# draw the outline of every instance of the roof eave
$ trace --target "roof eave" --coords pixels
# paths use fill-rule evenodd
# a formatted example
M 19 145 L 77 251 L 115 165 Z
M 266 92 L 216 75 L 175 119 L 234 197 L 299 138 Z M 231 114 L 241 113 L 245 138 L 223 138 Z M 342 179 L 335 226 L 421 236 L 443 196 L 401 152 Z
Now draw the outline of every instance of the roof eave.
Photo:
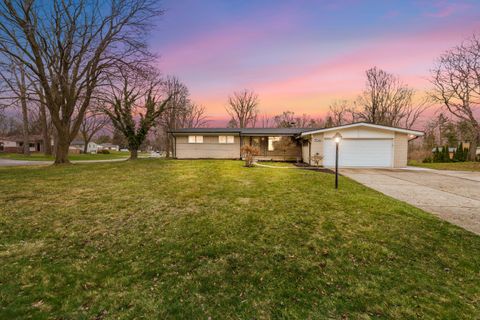
M 304 132 L 300 134 L 302 137 L 314 134 L 321 133 L 338 130 L 345 129 L 362 126 L 378 129 L 388 130 L 391 131 L 404 133 L 413 135 L 418 136 L 424 136 L 424 132 L 415 130 L 401 128 L 391 127 L 380 125 L 362 122 L 358 123 L 350 124 L 322 129 Z

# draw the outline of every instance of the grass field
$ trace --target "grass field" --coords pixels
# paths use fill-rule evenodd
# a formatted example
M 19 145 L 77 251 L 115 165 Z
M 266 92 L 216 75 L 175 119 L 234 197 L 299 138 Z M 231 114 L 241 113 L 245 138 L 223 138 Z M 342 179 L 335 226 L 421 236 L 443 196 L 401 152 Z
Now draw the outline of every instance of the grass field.
M 441 163 L 424 163 L 415 161 L 411 161 L 410 160 L 409 165 L 440 170 L 466 171 L 480 171 L 480 162 L 463 162 Z
M 77 161 L 80 160 L 102 160 L 115 159 L 128 158 L 130 154 L 127 152 L 114 151 L 110 151 L 110 154 L 70 154 L 68 159 Z M 47 156 L 42 153 L 33 153 L 29 156 L 21 154 L 13 153 L 0 153 L 0 159 L 20 160 L 37 161 L 53 161 L 55 157 L 51 156 Z
M 382 195 L 344 177 L 340 177 L 340 190 L 334 191 L 334 175 L 304 170 L 286 170 L 255 167 L 245 169 L 240 161 L 177 161 L 147 159 L 134 162 L 87 164 L 57 167 L 0 168 L 0 319 L 122 319 L 126 318 L 171 319 L 269 319 L 273 318 L 322 319 L 480 319 L 480 237 L 442 221 L 427 213 Z

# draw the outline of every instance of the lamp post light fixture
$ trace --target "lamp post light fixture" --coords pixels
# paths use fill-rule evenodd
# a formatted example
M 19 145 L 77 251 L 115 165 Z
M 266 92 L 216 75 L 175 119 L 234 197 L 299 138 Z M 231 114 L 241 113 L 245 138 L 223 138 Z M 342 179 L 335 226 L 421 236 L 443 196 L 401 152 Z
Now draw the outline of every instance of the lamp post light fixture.
M 338 160 L 339 148 L 339 144 L 342 138 L 341 134 L 337 132 L 334 136 L 334 141 L 336 145 L 336 149 L 335 168 L 335 189 L 338 189 Z

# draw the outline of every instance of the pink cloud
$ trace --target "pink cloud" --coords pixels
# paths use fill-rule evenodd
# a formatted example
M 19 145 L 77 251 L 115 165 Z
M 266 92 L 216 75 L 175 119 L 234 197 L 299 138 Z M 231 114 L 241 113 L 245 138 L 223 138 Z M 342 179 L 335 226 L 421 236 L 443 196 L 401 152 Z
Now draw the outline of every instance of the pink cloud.
M 359 45 L 357 49 L 334 55 L 315 63 L 308 64 L 298 61 L 300 68 L 296 68 L 296 61 L 276 66 L 271 66 L 245 71 L 253 81 L 248 81 L 227 87 L 219 87 L 215 90 L 209 90 L 208 94 L 192 91 L 195 99 L 207 106 L 213 116 L 221 118 L 225 113 L 224 109 L 228 94 L 243 87 L 255 90 L 260 95 L 262 112 L 273 114 L 288 109 L 301 113 L 318 114 L 325 114 L 332 100 L 343 98 L 352 99 L 362 91 L 365 80 L 364 73 L 369 67 L 377 66 L 400 76 L 402 80 L 418 90 L 423 91 L 429 87 L 428 76 L 428 68 L 433 65 L 435 58 L 470 34 L 463 30 L 474 30 L 480 26 L 479 22 L 433 29 L 413 35 L 396 35 L 395 37 L 378 39 Z M 282 75 L 273 81 L 262 81 L 262 75 L 271 74 Z

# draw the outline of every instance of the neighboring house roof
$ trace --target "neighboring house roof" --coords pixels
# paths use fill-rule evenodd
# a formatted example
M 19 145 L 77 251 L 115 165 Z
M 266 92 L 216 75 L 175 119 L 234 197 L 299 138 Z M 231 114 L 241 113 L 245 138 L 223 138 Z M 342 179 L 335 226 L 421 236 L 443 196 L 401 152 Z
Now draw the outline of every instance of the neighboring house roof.
M 83 140 L 73 140 L 71 143 L 71 145 L 79 145 L 83 146 L 85 144 Z M 95 145 L 97 144 L 93 142 L 89 142 L 89 144 L 93 144 Z
M 367 127 L 371 128 L 387 130 L 419 136 L 423 136 L 425 132 L 414 130 L 387 126 L 375 124 L 364 122 L 359 122 L 355 123 L 333 127 L 315 130 L 311 130 L 301 133 L 301 136 L 304 136 L 319 133 L 327 132 L 342 129 L 352 128 L 357 127 Z
M 290 136 L 297 135 L 307 130 L 313 130 L 306 128 L 184 128 L 170 131 L 170 133 L 177 134 L 197 134 L 201 133 L 206 134 L 219 134 L 223 133 L 228 134 L 254 135 L 288 135 Z
M 73 140 L 71 143 L 71 145 L 83 145 L 85 144 L 83 140 Z
M 101 146 L 106 147 L 118 147 L 120 146 L 115 144 L 109 143 L 104 143 L 100 144 Z

